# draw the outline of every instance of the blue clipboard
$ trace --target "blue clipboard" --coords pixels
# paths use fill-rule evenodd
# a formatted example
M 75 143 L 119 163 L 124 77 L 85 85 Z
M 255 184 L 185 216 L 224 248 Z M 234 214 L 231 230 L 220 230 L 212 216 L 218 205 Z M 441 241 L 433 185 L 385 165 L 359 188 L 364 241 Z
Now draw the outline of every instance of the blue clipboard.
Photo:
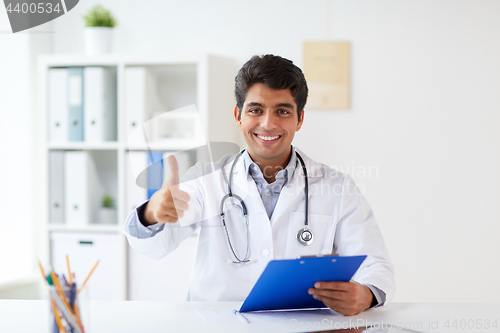
M 310 308 L 325 308 L 324 303 L 315 299 L 308 293 L 308 289 L 314 287 L 314 283 L 320 281 L 349 281 L 365 259 L 365 256 L 346 256 L 342 257 L 336 256 L 313 257 L 285 260 L 276 260 L 270 261 L 244 302 L 239 311 L 242 312 L 272 310 L 309 309 Z

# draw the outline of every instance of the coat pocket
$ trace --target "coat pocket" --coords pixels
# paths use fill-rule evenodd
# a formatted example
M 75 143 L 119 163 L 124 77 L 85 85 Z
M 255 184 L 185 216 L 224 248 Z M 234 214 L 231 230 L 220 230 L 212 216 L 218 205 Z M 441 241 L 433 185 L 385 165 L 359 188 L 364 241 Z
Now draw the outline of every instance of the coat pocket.
M 297 239 L 298 232 L 304 228 L 304 212 L 291 212 L 290 214 L 287 231 L 287 238 L 285 256 L 288 259 L 293 259 L 300 256 L 325 254 L 332 254 L 333 243 L 335 232 L 335 227 L 333 221 L 333 217 L 329 215 L 315 214 L 309 214 L 308 225 L 308 229 L 312 231 L 313 237 L 312 243 L 306 246 L 299 243 Z

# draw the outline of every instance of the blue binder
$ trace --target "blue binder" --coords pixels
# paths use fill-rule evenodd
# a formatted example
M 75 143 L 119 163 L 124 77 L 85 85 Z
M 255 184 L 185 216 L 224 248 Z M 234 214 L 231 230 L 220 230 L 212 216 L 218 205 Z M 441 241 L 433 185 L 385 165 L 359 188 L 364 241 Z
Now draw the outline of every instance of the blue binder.
M 148 168 L 147 172 L 148 180 L 148 200 L 155 192 L 160 189 L 163 183 L 163 152 L 159 151 L 148 152 Z
M 316 308 L 325 308 L 323 302 L 315 299 L 308 293 L 308 289 L 314 287 L 314 283 L 320 281 L 349 281 L 367 256 L 347 256 L 343 257 L 333 256 L 325 256 L 323 257 L 313 257 L 285 260 L 274 260 L 268 263 L 264 271 L 247 297 L 239 311 L 242 312 L 272 310 L 301 309 Z
M 83 67 L 70 67 L 68 70 L 68 127 L 69 130 L 68 135 L 68 141 L 83 141 L 84 139 L 83 116 L 84 118 L 83 111 Z

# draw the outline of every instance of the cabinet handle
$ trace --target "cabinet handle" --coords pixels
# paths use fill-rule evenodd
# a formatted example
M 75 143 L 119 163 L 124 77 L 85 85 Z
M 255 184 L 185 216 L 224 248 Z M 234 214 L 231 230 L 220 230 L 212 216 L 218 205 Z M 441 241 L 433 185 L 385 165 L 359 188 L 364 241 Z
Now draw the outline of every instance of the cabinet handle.
M 82 245 L 93 245 L 93 241 L 84 241 L 82 240 L 78 242 Z

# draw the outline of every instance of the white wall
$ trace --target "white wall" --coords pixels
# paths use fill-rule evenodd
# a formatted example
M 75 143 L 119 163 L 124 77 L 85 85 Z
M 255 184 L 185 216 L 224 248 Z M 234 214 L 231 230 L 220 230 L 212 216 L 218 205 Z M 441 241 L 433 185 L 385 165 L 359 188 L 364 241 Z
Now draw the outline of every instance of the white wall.
M 136 1 L 100 0 L 103 5 L 113 10 L 119 20 L 114 48 L 118 52 L 156 54 L 185 54 L 207 52 L 231 56 L 241 64 L 254 54 L 273 53 L 287 57 L 302 65 L 302 41 L 323 39 L 348 40 L 352 43 L 352 109 L 344 111 L 306 111 L 305 123 L 295 142 L 314 159 L 344 169 L 376 166 L 378 174 L 368 178 L 356 177 L 366 190 L 366 196 L 374 209 L 396 267 L 398 289 L 395 301 L 438 301 L 445 302 L 496 301 L 500 296 L 496 283 L 500 277 L 500 269 L 492 263 L 500 248 L 495 238 L 499 231 L 500 211 L 496 208 L 500 197 L 500 135 L 496 128 L 499 124 L 500 58 L 500 1 L 445 0 L 239 1 Z M 97 1 L 87 0 L 53 23 L 53 52 L 76 53 L 83 51 L 82 14 Z
M 500 132 L 500 98 L 500 1 L 334 1 L 331 38 L 353 41 L 352 110 L 340 112 L 310 112 L 298 142 L 314 157 L 332 165 L 347 167 L 354 161 L 354 165 L 378 167 L 378 177 L 357 180 L 366 187 L 366 196 L 374 209 L 396 267 L 398 291 L 395 300 L 407 301 L 499 301 L 500 289 L 495 287 L 500 277 L 500 269 L 493 263 L 495 254 L 500 253 L 500 247 L 497 237 L 500 231 L 498 203 L 500 199 Z M 319 147 L 308 139 L 317 133 L 328 133 Z
M 34 29 L 28 33 L 12 34 L 7 14 L 4 10 L 0 10 L 0 79 L 0 114 L 2 118 L 0 122 L 0 210 L 2 214 L 0 221 L 0 291 L 0 298 L 14 296 L 1 286 L 12 286 L 12 281 L 25 280 L 33 277 L 36 267 L 35 255 L 36 243 L 35 231 L 36 227 L 36 208 L 39 204 L 38 192 L 36 141 L 37 115 L 35 111 L 36 99 L 36 55 L 50 50 L 50 33 L 44 33 L 39 31 L 49 31 L 49 26 Z M 22 293 L 21 297 L 36 297 L 36 287 Z

